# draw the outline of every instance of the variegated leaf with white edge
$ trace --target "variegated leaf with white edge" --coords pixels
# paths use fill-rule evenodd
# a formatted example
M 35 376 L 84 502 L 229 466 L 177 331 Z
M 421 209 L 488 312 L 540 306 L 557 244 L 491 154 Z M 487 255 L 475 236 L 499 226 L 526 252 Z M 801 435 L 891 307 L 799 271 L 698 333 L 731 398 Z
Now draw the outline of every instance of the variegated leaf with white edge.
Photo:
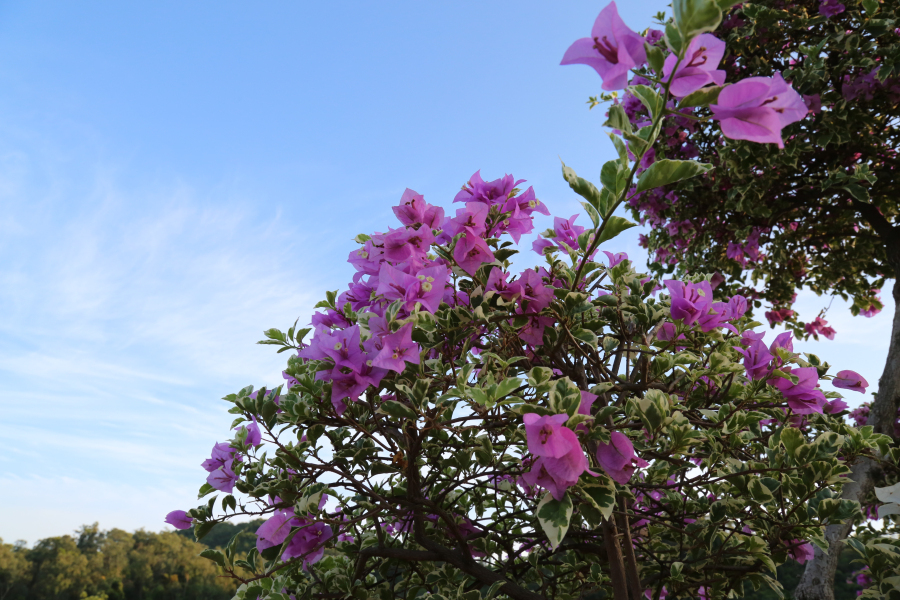
M 616 501 L 616 490 L 615 483 L 606 474 L 601 474 L 597 477 L 583 480 L 580 485 L 588 500 L 602 515 L 605 519 L 609 519 L 615 507 Z
M 875 488 L 875 494 L 880 501 L 884 503 L 900 503 L 900 482 L 891 486 L 880 488 Z
M 878 507 L 878 517 L 882 518 L 887 516 L 900 514 L 900 504 L 894 503 L 890 503 Z
M 554 550 L 558 547 L 568 530 L 573 512 L 573 504 L 568 494 L 558 501 L 554 499 L 550 493 L 546 493 L 537 506 L 536 515 L 541 526 Z

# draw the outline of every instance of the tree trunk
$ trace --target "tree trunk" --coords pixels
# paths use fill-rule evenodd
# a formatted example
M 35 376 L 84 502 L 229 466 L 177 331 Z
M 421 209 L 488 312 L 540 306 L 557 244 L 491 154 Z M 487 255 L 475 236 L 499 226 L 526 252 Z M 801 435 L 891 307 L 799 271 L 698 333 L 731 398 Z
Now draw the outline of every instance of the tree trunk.
M 868 424 L 874 426 L 875 432 L 893 436 L 893 425 L 896 420 L 897 408 L 900 403 L 900 279 L 895 279 L 893 293 L 895 305 L 892 330 L 887 360 L 869 415 Z M 807 564 L 803 576 L 792 596 L 795 600 L 834 600 L 834 581 L 838 560 L 846 539 L 852 528 L 851 522 L 828 526 L 825 534 L 830 546 L 828 553 L 816 548 L 814 556 Z M 853 482 L 844 485 L 842 498 L 861 502 L 874 486 L 879 469 L 875 461 L 864 459 L 853 465 L 851 476 Z

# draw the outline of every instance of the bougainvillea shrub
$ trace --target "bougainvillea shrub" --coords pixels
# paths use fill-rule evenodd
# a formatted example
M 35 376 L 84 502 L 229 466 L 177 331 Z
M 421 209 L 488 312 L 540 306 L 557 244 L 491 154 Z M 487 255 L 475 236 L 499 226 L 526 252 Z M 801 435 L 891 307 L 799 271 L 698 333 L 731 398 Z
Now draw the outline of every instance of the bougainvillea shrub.
M 700 106 L 714 113 L 724 135 L 777 146 L 782 128 L 806 114 L 799 97 L 781 77 L 730 81 L 717 65 L 722 52 L 713 35 L 723 16 L 716 2 L 675 2 L 675 19 L 664 32 L 634 33 L 619 17 L 614 3 L 603 9 L 589 36 L 573 43 L 562 62 L 587 64 L 599 72 L 605 89 L 627 89 L 648 112 L 643 122 L 633 124 L 622 105 L 611 106 L 608 123 L 617 158 L 603 165 L 598 187 L 563 164 L 563 177 L 583 200 L 584 217 L 559 218 L 529 246 L 521 237 L 533 231 L 534 213 L 551 214 L 533 189 L 511 175 L 488 181 L 477 171 L 445 207 L 409 189 L 394 208 L 397 221 L 382 231 L 359 235 L 348 257 L 356 273 L 347 288 L 326 294 L 308 328 L 270 329 L 264 342 L 289 355 L 280 385 L 248 388 L 226 396 L 236 417 L 232 439 L 213 445 L 199 507 L 169 513 L 168 522 L 202 537 L 221 521 L 247 515 L 264 517 L 255 549 L 245 556 L 211 550 L 205 554 L 242 583 L 238 598 L 425 598 L 474 600 L 478 598 L 720 598 L 763 586 L 778 588 L 774 568 L 786 560 L 808 561 L 815 546 L 826 548 L 825 527 L 860 516 L 859 504 L 840 496 L 853 460 L 888 453 L 889 437 L 844 422 L 847 405 L 838 394 L 820 389 L 831 368 L 816 356 L 795 354 L 790 332 L 767 340 L 743 295 L 714 296 L 712 274 L 659 279 L 638 270 L 613 240 L 635 224 L 614 213 L 637 196 L 684 180 L 713 176 L 713 164 L 663 157 L 667 121 Z M 841 371 L 835 380 L 856 393 L 867 387 L 855 372 Z M 713 94 L 722 83 L 733 83 L 734 92 Z

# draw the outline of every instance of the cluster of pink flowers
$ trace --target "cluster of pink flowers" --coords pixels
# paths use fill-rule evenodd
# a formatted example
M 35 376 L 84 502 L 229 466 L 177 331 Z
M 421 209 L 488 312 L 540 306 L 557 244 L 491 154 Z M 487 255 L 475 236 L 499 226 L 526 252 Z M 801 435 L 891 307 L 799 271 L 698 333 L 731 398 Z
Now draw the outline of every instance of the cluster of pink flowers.
M 569 418 L 566 414 L 539 416 L 533 413 L 526 413 L 523 418 L 528 448 L 533 458 L 527 460 L 525 465 L 530 465 L 530 470 L 522 475 L 521 482 L 527 491 L 538 486 L 548 490 L 555 499 L 561 500 L 568 488 L 576 484 L 583 473 L 598 476 L 588 468 L 588 463 L 576 432 L 564 425 Z M 613 431 L 609 443 L 599 443 L 596 453 L 597 460 L 602 469 L 615 481 L 622 484 L 628 483 L 636 468 L 650 465 L 636 454 L 631 440 L 621 432 Z M 590 415 L 590 407 L 598 396 L 582 391 L 578 414 Z
M 874 582 L 868 567 L 863 567 L 863 568 L 854 572 L 846 581 L 849 584 L 857 584 L 861 589 L 856 592 L 857 596 L 862 595 L 863 591 L 871 586 Z
M 804 325 L 804 329 L 806 333 L 816 338 L 820 335 L 830 340 L 834 339 L 836 332 L 833 328 L 829 327 L 827 321 L 820 316 L 817 316 L 814 320 Z
M 777 352 L 779 348 L 787 352 L 793 352 L 793 333 L 787 332 L 778 335 L 769 347 L 763 340 L 764 335 L 746 331 L 741 340 L 741 346 L 733 347 L 744 356 L 744 364 L 747 375 L 752 380 L 767 381 L 782 392 L 789 406 L 795 414 L 802 415 L 814 413 L 839 413 L 847 408 L 847 404 L 839 399 L 828 401 L 823 393 L 818 387 L 819 376 L 816 367 L 792 368 L 784 365 Z M 855 371 L 845 370 L 838 373 L 831 383 L 836 387 L 864 393 L 869 383 Z M 772 375 L 775 369 L 796 377 L 797 383 L 789 379 Z
M 260 526 L 256 533 L 257 537 L 256 547 L 260 553 L 269 548 L 283 544 L 287 539 L 292 529 L 296 527 L 297 531 L 281 554 L 282 560 L 289 560 L 293 558 L 303 558 L 303 568 L 318 561 L 324 556 L 325 544 L 333 535 L 331 527 L 322 523 L 309 518 L 296 516 L 292 508 L 277 509 L 274 514 Z M 327 497 L 323 494 L 320 499 L 319 506 L 320 510 L 324 507 Z M 280 499 L 274 497 L 273 504 L 281 503 Z
M 420 348 L 412 339 L 412 323 L 407 323 L 394 332 L 390 330 L 386 310 L 391 303 L 400 302 L 397 319 L 404 319 L 417 310 L 435 313 L 443 301 L 449 306 L 468 304 L 467 296 L 449 283 L 455 266 L 471 276 L 484 264 L 495 260 L 486 239 L 508 235 L 516 241 L 533 229 L 533 213 L 550 214 L 530 187 L 520 194 L 516 188 L 525 180 L 516 180 L 510 175 L 486 183 L 477 171 L 453 200 L 465 204 L 452 216 L 445 216 L 442 208 L 426 203 L 422 195 L 407 188 L 394 212 L 403 227 L 370 236 L 360 249 L 351 253 L 348 260 L 357 272 L 348 290 L 337 298 L 337 307 L 349 303 L 353 311 L 369 313 L 365 333 L 358 324 L 351 324 L 341 312 L 330 309 L 313 317 L 315 333 L 309 345 L 298 353 L 303 359 L 333 362 L 333 368 L 317 372 L 317 379 L 332 382 L 332 402 L 339 415 L 346 409 L 346 401 L 354 401 L 370 386 L 377 387 L 389 371 L 402 372 L 407 365 L 420 363 Z M 496 269 L 489 283 L 509 300 L 518 299 L 521 304 L 532 303 L 533 312 L 541 310 L 553 299 L 535 271 L 526 271 L 515 281 L 507 284 L 503 273 Z M 455 241 L 451 261 L 429 254 L 433 244 L 451 245 Z M 537 318 L 530 343 L 539 344 L 545 323 Z

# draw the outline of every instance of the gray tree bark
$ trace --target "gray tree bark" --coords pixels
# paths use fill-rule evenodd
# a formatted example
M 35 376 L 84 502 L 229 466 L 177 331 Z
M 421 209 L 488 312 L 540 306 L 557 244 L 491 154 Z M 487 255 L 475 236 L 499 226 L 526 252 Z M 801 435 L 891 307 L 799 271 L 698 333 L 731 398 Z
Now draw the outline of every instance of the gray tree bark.
M 875 432 L 892 435 L 900 397 L 900 279 L 895 279 L 893 293 L 895 305 L 891 337 L 886 365 L 879 381 L 878 390 L 870 410 L 868 424 L 874 426 Z M 830 525 L 826 530 L 826 538 L 830 545 L 828 553 L 816 548 L 814 556 L 807 564 L 803 576 L 792 596 L 796 600 L 834 600 L 834 581 L 838 560 L 846 539 L 852 528 L 852 522 Z M 861 502 L 872 489 L 880 470 L 874 461 L 864 458 L 853 465 L 851 476 L 853 482 L 844 485 L 842 498 Z

